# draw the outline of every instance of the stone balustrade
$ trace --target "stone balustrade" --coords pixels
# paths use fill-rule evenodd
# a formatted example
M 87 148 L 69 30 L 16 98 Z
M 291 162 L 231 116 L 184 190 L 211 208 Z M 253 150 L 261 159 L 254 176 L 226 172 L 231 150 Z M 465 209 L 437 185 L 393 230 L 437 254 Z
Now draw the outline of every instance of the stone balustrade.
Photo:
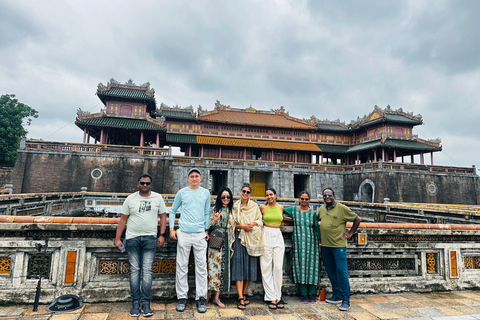
M 118 218 L 55 217 L 0 216 L 0 300 L 6 302 L 32 302 L 34 297 L 38 274 L 43 274 L 40 302 L 46 303 L 63 294 L 75 294 L 81 296 L 85 302 L 116 301 L 129 301 L 128 264 L 126 254 L 119 252 L 113 245 Z M 410 224 L 362 223 L 357 233 L 349 243 L 348 260 L 352 293 L 426 292 L 470 289 L 478 289 L 480 285 L 480 225 Z M 153 293 L 154 299 L 174 299 L 176 243 L 167 238 L 166 245 L 157 251 L 153 268 L 154 274 Z M 292 226 L 282 226 L 286 247 L 284 270 L 284 295 L 295 294 L 297 289 L 292 277 Z M 262 294 L 261 282 L 251 284 L 251 294 Z M 323 269 L 321 286 L 329 291 L 329 282 Z M 45 245 L 48 239 L 48 248 L 35 249 L 37 244 Z M 235 296 L 235 289 L 233 284 L 227 296 Z M 195 265 L 191 262 L 188 269 L 192 272 Z M 189 280 L 193 288 L 194 281 L 192 273 Z

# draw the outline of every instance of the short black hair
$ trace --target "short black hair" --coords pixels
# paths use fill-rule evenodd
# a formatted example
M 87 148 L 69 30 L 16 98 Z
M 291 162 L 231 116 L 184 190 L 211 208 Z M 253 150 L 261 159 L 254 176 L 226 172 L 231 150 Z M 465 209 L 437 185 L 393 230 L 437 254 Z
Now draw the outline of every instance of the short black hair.
M 298 194 L 298 198 L 302 197 L 300 196 L 304 194 L 308 195 L 308 198 L 311 199 L 310 193 L 307 191 L 300 191 Z
M 331 190 L 333 195 L 334 196 L 335 196 L 335 192 L 334 192 L 333 188 L 329 187 L 325 188 L 324 188 L 322 192 L 322 194 L 323 194 L 325 190 Z
M 152 181 L 153 183 L 153 179 L 151 175 L 147 174 L 142 174 L 138 179 L 139 182 L 142 178 L 149 178 L 151 183 Z

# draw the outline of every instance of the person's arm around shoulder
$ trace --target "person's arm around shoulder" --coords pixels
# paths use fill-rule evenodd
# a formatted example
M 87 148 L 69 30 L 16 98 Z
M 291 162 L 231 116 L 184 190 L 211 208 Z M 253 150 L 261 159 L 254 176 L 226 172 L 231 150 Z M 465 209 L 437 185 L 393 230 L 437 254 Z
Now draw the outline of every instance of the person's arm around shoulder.
M 292 211 L 293 213 L 294 208 L 292 205 L 291 207 L 285 208 L 282 209 L 283 219 L 283 221 L 292 222 L 293 222 L 292 215 Z

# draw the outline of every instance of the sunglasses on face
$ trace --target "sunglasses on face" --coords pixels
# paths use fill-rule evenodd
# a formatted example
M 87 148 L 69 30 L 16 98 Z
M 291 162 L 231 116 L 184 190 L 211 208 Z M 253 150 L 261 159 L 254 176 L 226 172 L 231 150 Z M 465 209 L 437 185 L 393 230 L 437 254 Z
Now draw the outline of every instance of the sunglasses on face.
M 147 186 L 152 184 L 150 183 L 152 182 L 139 182 L 140 185 L 147 185 Z
M 231 199 L 231 197 L 229 196 L 222 196 L 221 199 Z
M 247 190 L 242 190 L 242 193 L 247 194 L 251 194 L 251 191 Z
M 300 200 L 307 201 L 311 200 L 308 198 L 300 198 Z
M 333 197 L 333 194 L 329 193 L 331 194 L 325 194 L 323 195 L 324 199 L 326 197 Z

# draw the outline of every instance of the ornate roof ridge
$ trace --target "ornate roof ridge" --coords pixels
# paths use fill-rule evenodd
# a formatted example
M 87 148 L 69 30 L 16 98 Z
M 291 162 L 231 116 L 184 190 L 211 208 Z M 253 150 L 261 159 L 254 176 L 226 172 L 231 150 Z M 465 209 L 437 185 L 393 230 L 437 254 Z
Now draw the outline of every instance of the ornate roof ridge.
M 337 125 L 342 127 L 346 129 L 350 128 L 349 127 L 345 122 L 342 122 L 338 119 L 334 120 L 330 120 L 326 119 L 322 120 L 318 119 L 316 116 L 312 115 L 309 119 L 302 119 L 305 121 L 310 124 L 315 125 L 323 124 L 330 125 Z
M 167 110 L 183 112 L 190 112 L 194 117 L 195 115 L 195 114 L 193 106 L 183 107 L 177 105 L 173 106 L 169 106 L 164 103 L 161 103 L 160 108 L 158 109 L 159 111 L 163 110 Z
M 199 106 L 197 114 L 198 114 L 198 118 L 202 116 L 205 116 L 214 114 L 218 114 L 220 110 L 223 110 L 237 112 L 257 113 L 261 114 L 278 115 L 283 115 L 286 119 L 308 125 L 313 125 L 306 120 L 290 116 L 288 111 L 285 110 L 284 106 L 281 106 L 277 109 L 264 110 L 260 110 L 256 109 L 251 105 L 247 108 L 243 109 L 244 108 L 235 108 L 228 105 L 221 104 L 219 100 L 216 100 L 214 109 L 209 111 L 210 110 L 203 110 L 201 106 Z
M 391 105 L 388 105 L 384 108 L 378 107 L 376 104 L 373 111 L 368 114 L 366 114 L 361 118 L 357 116 L 357 120 L 352 120 L 350 124 L 351 127 L 355 127 L 373 120 L 377 118 L 385 118 L 385 116 L 389 114 L 394 115 L 400 115 L 414 121 L 423 122 L 423 118 L 421 114 L 415 115 L 411 112 L 404 111 L 401 107 L 395 110 L 391 109 Z M 373 118 L 372 118 L 375 114 L 379 115 Z
M 122 84 L 114 79 L 112 78 L 108 81 L 106 85 L 103 85 L 103 83 L 99 83 L 97 86 L 97 93 L 105 93 L 109 91 L 113 88 L 118 88 L 130 90 L 136 90 L 145 91 L 146 95 L 153 98 L 155 93 L 155 89 L 151 88 L 150 89 L 150 84 L 151 83 L 147 82 L 141 85 L 137 85 L 132 81 L 134 80 L 130 79 L 126 82 Z

